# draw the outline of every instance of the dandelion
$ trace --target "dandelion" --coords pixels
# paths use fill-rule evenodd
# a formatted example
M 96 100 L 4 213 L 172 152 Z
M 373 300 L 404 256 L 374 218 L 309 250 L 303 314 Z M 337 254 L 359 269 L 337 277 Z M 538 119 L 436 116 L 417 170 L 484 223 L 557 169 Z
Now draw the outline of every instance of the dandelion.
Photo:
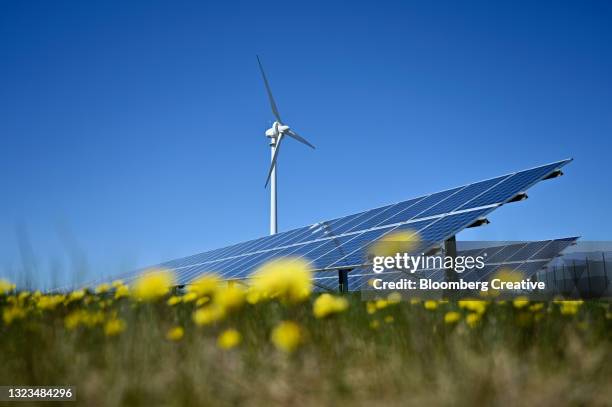
M 56 308 L 60 304 L 66 299 L 63 295 L 51 295 L 49 296 L 42 296 L 38 298 L 37 307 L 43 310 L 52 310 Z
M 458 300 L 458 304 L 460 308 L 475 312 L 479 314 L 483 314 L 486 310 L 487 305 L 486 301 L 482 300 L 468 299 Z
M 513 300 L 513 306 L 518 309 L 519 309 L 523 308 L 529 304 L 529 300 L 526 298 L 528 297 L 520 296 Z
M 575 315 L 578 311 L 583 302 L 582 300 L 572 300 L 574 301 L 567 300 L 563 300 L 565 301 L 560 301 L 560 305 L 561 305 L 560 311 L 562 315 Z
M 478 324 L 481 318 L 481 314 L 476 312 L 470 312 L 466 317 L 466 321 L 467 325 L 471 328 L 475 328 Z
M 267 263 L 251 274 L 253 290 L 259 293 L 262 298 L 278 298 L 285 301 L 292 302 L 300 302 L 306 300 L 309 296 L 312 290 L 312 273 L 310 264 L 305 260 L 301 258 L 281 258 Z
M 16 306 L 11 306 L 13 307 L 8 307 L 3 309 L 3 320 L 6 325 L 9 325 L 15 320 L 24 318 L 26 316 L 26 312 L 23 308 Z
M 394 317 L 390 315 L 389 315 L 385 317 L 384 320 L 385 323 L 389 324 L 394 322 Z
M 203 298 L 199 298 L 196 302 L 196 306 L 199 307 L 200 307 L 206 304 L 210 301 L 210 298 L 208 297 L 201 297 Z
M 216 274 L 210 273 L 198 277 L 189 283 L 186 288 L 188 293 L 195 293 L 198 297 L 209 296 L 214 295 L 217 289 L 221 284 L 221 280 Z
M 216 294 L 214 299 L 215 303 L 227 310 L 234 310 L 240 308 L 244 304 L 246 295 L 245 290 L 235 285 L 231 285 L 224 288 L 219 289 Z
M 376 303 L 370 301 L 366 303 L 366 309 L 367 313 L 371 315 L 375 313 L 377 310 Z
M 125 330 L 125 322 L 122 320 L 117 318 L 113 318 L 109 320 L 108 320 L 104 326 L 104 331 L 105 335 L 110 337 L 115 336 L 119 334 Z
M 11 291 L 15 290 L 16 286 L 9 281 L 5 279 L 0 279 L 0 294 L 5 294 Z
M 378 329 L 380 326 L 380 322 L 377 320 L 373 320 L 369 322 L 369 327 L 374 330 Z
M 371 245 L 368 250 L 370 256 L 393 256 L 399 253 L 407 253 L 413 251 L 417 246 L 420 238 L 417 232 L 411 231 L 401 231 L 390 233 L 384 236 Z
M 233 329 L 226 329 L 219 335 L 217 341 L 217 345 L 219 348 L 227 350 L 235 347 L 239 345 L 242 339 L 241 334 L 237 330 Z
M 389 303 L 390 304 L 396 304 L 400 303 L 402 299 L 402 295 L 399 292 L 395 291 L 394 291 L 387 296 L 387 300 Z
M 83 290 L 77 290 L 71 292 L 68 297 L 68 301 L 78 301 L 82 299 L 85 295 L 85 291 Z
M 183 338 L 184 334 L 184 330 L 183 327 L 179 326 L 175 326 L 168 330 L 167 334 L 166 335 L 166 339 L 170 340 L 171 341 L 179 341 Z
M 424 308 L 428 310 L 436 310 L 438 306 L 438 304 L 436 301 L 432 300 L 428 300 L 424 302 Z
M 103 284 L 99 284 L 95 289 L 95 293 L 98 294 L 103 294 L 109 291 L 111 287 L 110 285 L 106 283 L 101 283 Z
M 120 285 L 115 287 L 115 299 L 118 299 L 126 297 L 129 295 L 129 289 L 127 285 Z
M 114 280 L 111 284 L 112 287 L 114 288 L 118 288 L 125 285 L 123 281 L 119 279 L 120 280 Z
M 453 324 L 457 322 L 461 318 L 461 314 L 459 312 L 453 311 L 448 311 L 444 316 L 444 322 L 447 324 Z
M 225 317 L 225 310 L 220 306 L 216 304 L 211 304 L 211 305 L 200 308 L 195 311 L 193 315 L 193 320 L 196 324 L 200 326 L 207 325 L 214 323 L 221 320 Z
M 300 326 L 296 323 L 291 321 L 283 321 L 274 328 L 271 335 L 271 340 L 276 347 L 278 349 L 287 353 L 293 352 L 302 342 L 302 335 Z
M 386 308 L 389 304 L 390 303 L 386 300 L 382 299 L 377 299 L 375 302 L 376 309 L 382 309 Z
M 167 299 L 167 305 L 172 306 L 173 306 L 181 302 L 182 300 L 182 298 L 178 296 L 174 295 Z
M 172 286 L 173 286 L 175 281 L 174 275 L 170 270 L 154 269 L 156 270 L 151 270 L 144 273 L 138 278 L 133 286 L 132 294 L 136 299 L 146 301 L 153 301 L 167 294 Z
M 317 319 L 324 318 L 332 314 L 339 313 L 345 311 L 348 307 L 348 302 L 346 298 L 333 296 L 327 293 L 325 293 L 318 296 L 313 305 L 313 314 Z
M 196 293 L 194 292 L 189 292 L 182 296 L 182 301 L 186 303 L 188 302 L 192 302 L 198 299 L 198 297 Z
M 532 304 L 529 308 L 530 311 L 532 312 L 536 312 L 541 310 L 544 308 L 544 304 L 542 303 L 535 303 L 537 304 Z

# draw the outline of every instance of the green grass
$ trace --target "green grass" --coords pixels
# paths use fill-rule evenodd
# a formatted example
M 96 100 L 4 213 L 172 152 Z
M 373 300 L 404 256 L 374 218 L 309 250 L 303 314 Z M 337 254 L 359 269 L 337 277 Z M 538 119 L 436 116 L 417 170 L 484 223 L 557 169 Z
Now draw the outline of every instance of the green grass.
M 223 405 L 282 406 L 358 405 L 610 405 L 612 398 L 611 320 L 609 303 L 584 303 L 575 315 L 561 315 L 557 304 L 548 303 L 542 311 L 533 312 L 525 308 L 517 309 L 510 303 L 489 305 L 480 322 L 471 328 L 463 317 L 467 312 L 453 303 L 440 304 L 436 310 L 425 310 L 422 304 L 399 303 L 369 314 L 359 296 L 349 296 L 350 306 L 347 311 L 322 320 L 312 317 L 312 301 L 296 305 L 284 305 L 277 302 L 244 306 L 216 325 L 200 327 L 192 323 L 193 302 L 170 307 L 163 301 L 152 304 L 136 304 L 127 299 L 116 300 L 102 310 L 108 319 L 115 312 L 126 324 L 126 330 L 115 337 L 105 337 L 103 325 L 66 329 L 63 318 L 75 309 L 100 310 L 100 300 L 87 304 L 77 301 L 44 311 L 32 306 L 26 317 L 0 325 L 0 385 L 76 385 L 77 404 L 89 406 L 168 406 Z M 280 320 L 294 320 L 303 327 L 304 342 L 293 354 L 284 354 L 270 342 L 270 332 Z M 216 343 L 219 332 L 230 327 L 236 328 L 244 337 L 237 349 L 220 350 Z M 176 324 L 185 327 L 185 336 L 178 343 L 166 340 L 166 331 Z M 444 314 L 450 310 L 459 310 L 463 318 L 456 324 L 444 324 Z M 7 309 L 7 296 L 1 296 L 0 307 Z M 378 329 L 370 328 L 373 320 L 380 321 Z M 395 320 L 389 324 L 383 320 L 390 315 Z

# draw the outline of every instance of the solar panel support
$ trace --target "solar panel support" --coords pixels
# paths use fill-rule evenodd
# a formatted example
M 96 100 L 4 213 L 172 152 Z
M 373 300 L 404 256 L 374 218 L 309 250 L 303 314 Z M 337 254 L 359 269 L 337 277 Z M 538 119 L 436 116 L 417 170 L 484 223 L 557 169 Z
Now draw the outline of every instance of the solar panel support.
M 351 270 L 352 269 L 339 269 L 338 271 L 339 283 L 338 289 L 340 293 L 345 293 L 349 291 L 349 287 L 348 274 Z
M 446 256 L 453 258 L 453 263 L 454 265 L 454 260 L 457 256 L 457 249 L 456 236 L 452 236 L 444 242 L 444 251 Z M 445 270 L 446 281 L 454 281 L 456 278 L 456 273 L 453 267 Z
M 519 193 L 516 195 L 511 199 L 507 202 L 509 203 L 522 201 L 528 199 L 528 195 L 526 193 L 522 192 L 523 193 Z

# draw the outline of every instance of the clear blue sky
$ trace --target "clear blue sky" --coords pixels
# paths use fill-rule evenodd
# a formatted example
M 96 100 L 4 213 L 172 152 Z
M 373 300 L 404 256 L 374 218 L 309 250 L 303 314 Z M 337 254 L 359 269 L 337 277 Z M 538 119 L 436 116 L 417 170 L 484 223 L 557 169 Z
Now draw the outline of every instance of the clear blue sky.
M 254 56 L 261 55 L 284 120 L 318 147 L 314 152 L 288 139 L 279 162 L 279 227 L 283 230 L 572 156 L 565 177 L 537 185 L 527 201 L 503 207 L 491 216 L 492 225 L 460 234 L 463 239 L 541 239 L 581 234 L 587 240 L 610 240 L 612 91 L 612 3 L 607 1 L 409 2 L 247 2 L 3 1 L 0 5 L 0 186 L 0 273 L 13 278 L 26 266 L 39 284 L 70 280 L 75 268 L 85 265 L 91 275 L 104 275 L 264 235 L 268 230 L 269 191 L 263 188 L 270 156 L 264 133 L 272 118 Z

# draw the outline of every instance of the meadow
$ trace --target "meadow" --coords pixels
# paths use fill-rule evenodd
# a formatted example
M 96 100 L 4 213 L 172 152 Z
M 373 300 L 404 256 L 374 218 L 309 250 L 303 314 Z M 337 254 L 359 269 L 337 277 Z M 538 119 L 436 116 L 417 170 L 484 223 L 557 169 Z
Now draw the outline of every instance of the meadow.
M 261 270 L 249 289 L 237 283 L 222 282 L 213 276 L 202 277 L 181 291 L 174 287 L 172 271 L 151 271 L 128 285 L 120 281 L 87 289 L 51 294 L 19 291 L 7 281 L 0 282 L 0 385 L 75 385 L 77 401 L 63 404 L 93 406 L 188 406 L 245 405 L 249 406 L 390 405 L 610 405 L 612 394 L 611 307 L 607 301 L 570 301 L 532 302 L 528 300 L 501 301 L 473 299 L 454 301 L 403 301 L 396 295 L 364 302 L 359 294 L 314 294 L 307 264 L 278 262 Z

